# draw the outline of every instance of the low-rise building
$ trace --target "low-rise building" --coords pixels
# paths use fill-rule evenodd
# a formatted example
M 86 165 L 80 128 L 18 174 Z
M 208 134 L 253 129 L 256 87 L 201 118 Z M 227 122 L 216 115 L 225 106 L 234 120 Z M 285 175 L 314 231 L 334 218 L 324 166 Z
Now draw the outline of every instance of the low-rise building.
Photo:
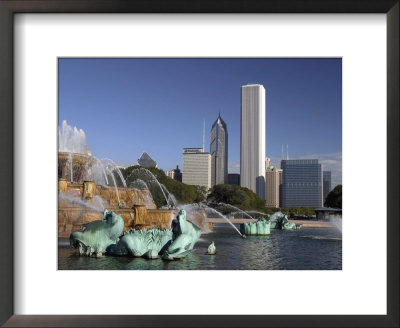
M 172 170 L 169 170 L 165 171 L 166 175 L 175 180 L 182 182 L 182 175 L 181 170 L 180 170 L 178 165 L 177 164 L 176 169 Z
M 182 182 L 191 185 L 197 185 L 206 187 L 207 190 L 211 188 L 211 154 L 204 152 L 203 148 L 183 148 Z
M 269 166 L 266 170 L 266 206 L 268 207 L 279 208 L 280 206 L 280 190 L 282 182 L 282 170 L 278 169 L 273 166 Z

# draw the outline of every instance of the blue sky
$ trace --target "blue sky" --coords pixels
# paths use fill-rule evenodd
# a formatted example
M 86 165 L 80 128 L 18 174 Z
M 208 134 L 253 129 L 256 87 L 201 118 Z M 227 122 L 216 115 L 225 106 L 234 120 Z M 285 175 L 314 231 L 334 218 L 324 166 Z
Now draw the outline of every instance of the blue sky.
M 266 155 L 279 165 L 282 144 L 289 144 L 289 158 L 320 158 L 325 168 L 333 171 L 333 185 L 341 182 L 342 118 L 342 74 L 341 59 L 336 58 L 282 59 L 267 58 L 239 59 L 95 59 L 80 59 L 67 58 L 59 60 L 59 126 L 64 119 L 71 125 L 83 129 L 87 136 L 88 145 L 95 157 L 112 159 L 117 162 L 135 164 L 143 151 L 147 151 L 162 169 L 171 169 L 182 163 L 182 147 L 202 147 L 203 119 L 206 125 L 206 151 L 209 151 L 209 135 L 212 124 L 220 113 L 228 127 L 229 141 L 229 168 L 231 172 L 238 172 L 240 153 L 240 86 L 250 83 L 260 83 L 266 88 Z

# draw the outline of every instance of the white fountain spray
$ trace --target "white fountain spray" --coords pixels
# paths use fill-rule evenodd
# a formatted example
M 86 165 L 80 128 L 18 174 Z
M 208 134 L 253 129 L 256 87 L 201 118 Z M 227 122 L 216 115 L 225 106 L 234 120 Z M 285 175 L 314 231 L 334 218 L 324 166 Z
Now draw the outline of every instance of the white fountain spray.
M 78 129 L 69 125 L 66 120 L 63 119 L 61 129 L 59 129 L 59 152 L 65 152 L 76 153 L 87 154 L 88 150 L 85 133 L 82 129 Z
M 100 160 L 106 163 L 113 168 L 114 172 L 115 170 L 119 176 L 124 187 L 126 188 L 127 186 L 126 182 L 120 170 L 114 161 L 110 159 L 106 158 Z
M 334 227 L 342 233 L 342 218 L 339 216 L 333 216 L 330 218 L 330 222 L 332 225 Z
M 255 210 L 249 210 L 247 211 L 246 212 L 246 213 L 257 214 L 264 216 L 266 216 L 269 214 Z
M 167 194 L 168 195 L 167 204 L 168 208 L 170 205 L 170 204 L 174 207 L 176 208 L 177 206 L 177 201 L 174 195 L 168 191 L 168 189 L 162 184 L 160 184 L 161 186 Z
M 140 173 L 142 173 L 146 175 L 150 178 L 148 182 L 149 183 L 153 182 L 157 184 L 157 185 L 161 191 L 166 202 L 167 206 L 169 206 L 169 203 L 168 198 L 165 193 L 163 188 L 159 181 L 157 179 L 152 172 L 144 168 L 139 168 L 132 170 L 132 171 L 127 178 L 128 179 L 133 175 L 135 174 L 140 175 Z
M 70 181 L 72 184 L 73 180 L 73 170 L 72 155 L 71 153 L 68 153 L 68 160 L 70 177 Z
M 217 204 L 220 206 L 225 206 L 235 210 L 237 211 L 233 213 L 238 213 L 243 214 L 249 218 L 251 219 L 255 219 L 250 215 L 249 216 L 248 212 L 242 210 L 232 205 L 221 202 Z
M 114 170 L 111 170 L 107 165 L 106 169 L 111 176 L 114 184 L 115 191 L 117 196 L 118 201 L 118 205 L 119 207 L 121 203 L 120 200 L 117 184 L 115 178 L 113 171 Z
M 97 196 L 93 197 L 92 202 L 91 204 L 85 201 L 78 197 L 70 195 L 63 193 L 59 193 L 59 200 L 64 200 L 74 204 L 74 203 L 79 205 L 93 210 L 97 212 L 103 212 L 104 208 L 105 208 L 102 200 L 101 197 Z
M 100 169 L 100 174 L 97 174 L 99 176 L 99 180 L 101 176 L 102 177 L 104 177 L 104 181 L 107 186 L 109 184 L 107 176 L 103 163 L 98 158 L 94 157 L 94 159 L 96 163 L 93 167 L 92 165 L 93 170 L 92 171 L 92 180 L 96 181 L 97 180 L 95 177 L 97 172 L 98 172 L 98 169 Z
M 228 223 L 237 231 L 239 235 L 243 237 L 243 236 L 234 224 L 224 215 L 220 212 L 204 204 L 199 205 L 207 211 L 210 211 L 215 214 L 216 214 L 222 218 Z

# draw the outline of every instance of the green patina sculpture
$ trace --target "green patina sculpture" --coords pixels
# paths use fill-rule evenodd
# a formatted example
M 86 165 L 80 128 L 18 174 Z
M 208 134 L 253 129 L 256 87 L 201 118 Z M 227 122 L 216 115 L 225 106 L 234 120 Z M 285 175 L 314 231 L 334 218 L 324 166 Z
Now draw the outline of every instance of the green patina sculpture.
M 104 209 L 103 220 L 92 221 L 81 230 L 72 232 L 70 236 L 70 245 L 78 249 L 80 255 L 94 256 L 100 257 L 106 250 L 108 246 L 117 242 L 119 237 L 122 233 L 124 226 L 124 222 L 121 216 L 113 212 Z
M 291 230 L 295 230 L 300 229 L 300 226 L 292 222 L 289 222 L 288 218 L 286 215 L 280 214 L 282 215 L 273 215 L 268 217 L 271 223 L 271 229 Z
M 166 260 L 171 260 L 181 258 L 185 256 L 192 251 L 195 244 L 200 237 L 201 233 L 201 229 L 191 222 L 186 220 L 186 211 L 181 209 L 176 219 L 172 223 L 172 230 L 175 237 L 172 242 L 167 249 L 163 254 L 162 258 Z
M 132 229 L 126 232 L 119 240 L 117 244 L 110 244 L 106 250 L 108 255 L 122 256 L 127 255 L 137 257 L 143 257 L 149 259 L 157 259 L 161 253 L 163 259 L 170 260 L 178 259 L 183 257 L 193 250 L 194 245 L 200 237 L 201 231 L 196 225 L 186 220 L 186 212 L 181 210 L 176 219 L 172 223 L 172 229 L 166 229 L 162 230 L 153 228 L 148 230 L 144 229 L 140 230 L 136 230 Z
M 266 220 L 262 218 L 255 222 L 251 222 L 245 223 L 240 224 L 240 232 L 245 235 L 268 235 L 270 234 L 270 230 L 271 222 Z
M 208 249 L 208 253 L 209 255 L 213 255 L 216 254 L 216 248 L 213 240 L 212 242 L 209 246 Z
M 173 233 L 171 229 L 166 229 L 162 230 L 158 229 L 153 229 L 145 230 L 147 229 L 137 230 L 131 229 L 130 231 L 124 232 L 124 234 L 116 245 L 110 245 L 107 249 L 107 255 L 118 255 L 120 256 L 127 255 L 135 257 L 144 257 L 148 259 L 157 259 L 159 253 L 163 253 L 171 243 L 173 238 Z
M 124 221 L 118 214 L 105 210 L 103 220 L 94 221 L 86 225 L 82 230 L 72 232 L 70 236 L 70 245 L 78 249 L 80 255 L 93 256 L 91 255 L 101 256 L 105 251 L 107 255 L 127 255 L 152 259 L 158 258 L 159 254 L 163 254 L 162 258 L 168 260 L 173 260 L 183 257 L 193 250 L 194 245 L 200 237 L 202 230 L 194 224 L 186 220 L 186 211 L 181 210 L 176 219 L 172 223 L 172 229 L 150 229 L 136 230 L 132 229 L 124 233 L 120 239 L 124 226 Z

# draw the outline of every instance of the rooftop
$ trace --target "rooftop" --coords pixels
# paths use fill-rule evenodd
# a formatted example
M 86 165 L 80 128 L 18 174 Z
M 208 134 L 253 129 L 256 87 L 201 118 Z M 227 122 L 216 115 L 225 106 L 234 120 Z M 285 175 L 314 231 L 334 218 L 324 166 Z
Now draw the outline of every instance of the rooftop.
M 315 208 L 314 211 L 325 212 L 342 212 L 342 209 L 338 208 L 334 208 L 325 207 L 321 208 Z
M 138 158 L 138 163 L 140 166 L 147 167 L 157 167 L 157 162 L 152 159 L 146 152 L 143 152 L 139 159 Z

